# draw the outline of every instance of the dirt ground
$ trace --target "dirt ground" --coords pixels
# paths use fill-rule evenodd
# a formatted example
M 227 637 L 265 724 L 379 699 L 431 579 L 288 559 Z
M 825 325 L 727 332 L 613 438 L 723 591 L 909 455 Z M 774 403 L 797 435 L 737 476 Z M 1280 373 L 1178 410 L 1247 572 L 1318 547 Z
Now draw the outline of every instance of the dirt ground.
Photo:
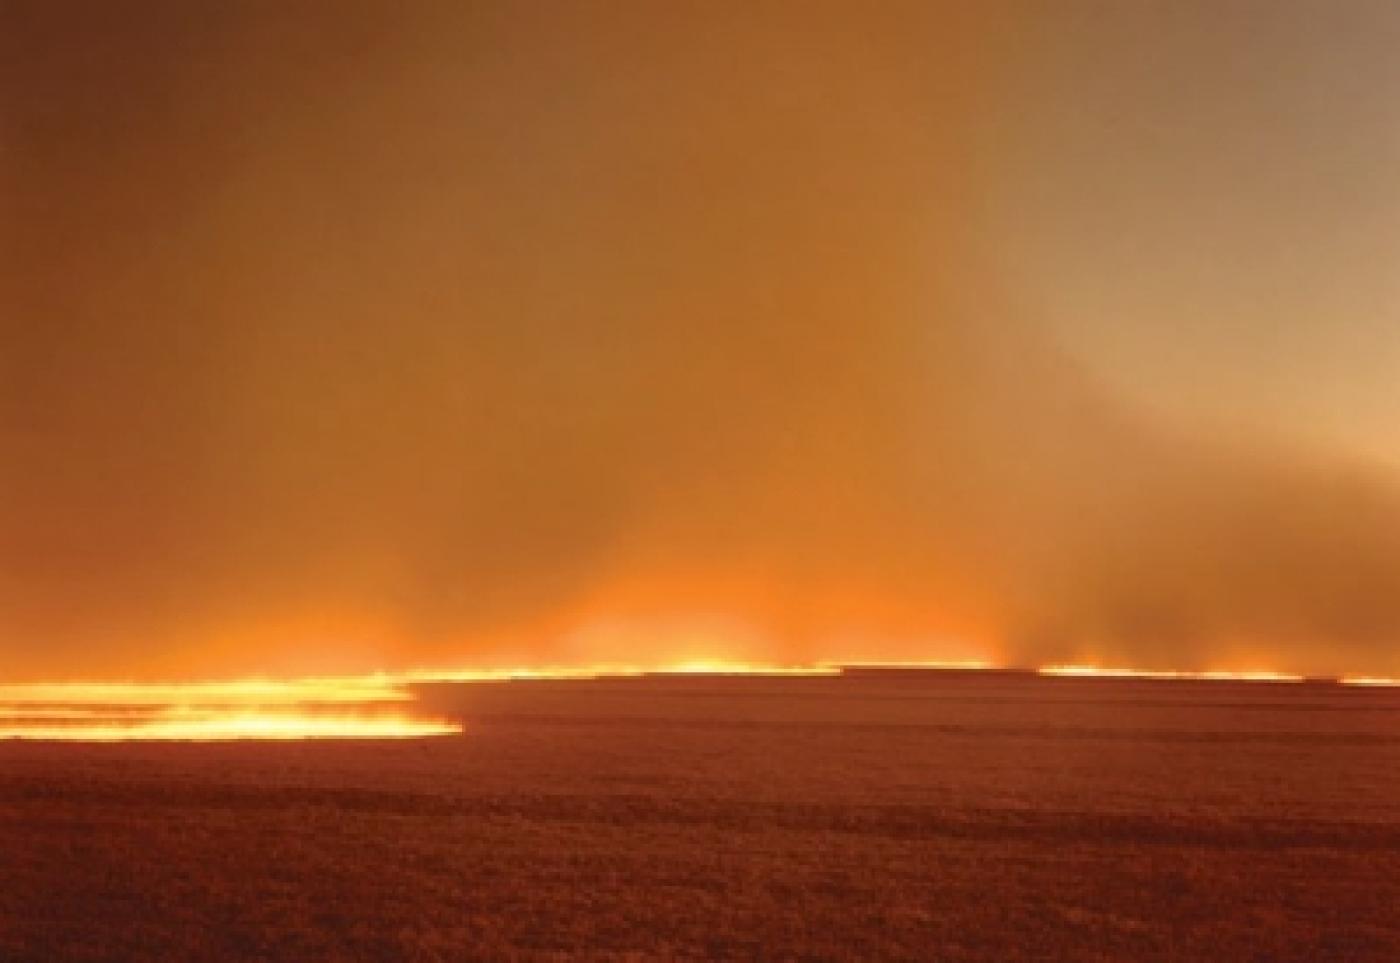
M 463 735 L 402 742 L 70 745 L 0 742 L 0 960 L 473 960 L 477 959 L 1124 960 L 1400 960 L 1400 691 L 1332 686 L 1070 679 L 1001 674 L 885 672 L 829 678 L 671 678 L 430 686 L 421 690 L 427 704 L 464 720 Z

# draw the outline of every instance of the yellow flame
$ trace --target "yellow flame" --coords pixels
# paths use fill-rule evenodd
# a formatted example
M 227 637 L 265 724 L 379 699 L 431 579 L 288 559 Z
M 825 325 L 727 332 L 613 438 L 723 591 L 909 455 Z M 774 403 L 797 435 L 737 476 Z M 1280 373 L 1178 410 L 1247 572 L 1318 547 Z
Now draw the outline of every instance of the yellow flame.
M 356 704 L 411 701 L 412 695 L 403 688 L 402 681 L 382 674 L 372 676 L 319 679 L 270 680 L 262 679 L 206 682 L 150 683 L 106 682 L 67 682 L 0 685 L 0 704 L 15 705 L 45 703 L 68 705 L 107 705 L 136 706 L 238 704 L 279 705 L 323 704 L 329 703 Z
M 283 711 L 235 710 L 202 712 L 165 712 L 131 718 L 103 718 L 31 719 L 0 723 L 0 738 L 52 741 L 96 742 L 140 741 L 189 741 L 204 742 L 241 740 L 366 739 L 411 738 L 461 732 L 460 725 L 446 721 L 418 718 L 401 714 L 354 714 L 341 712 L 328 714 Z
M 387 711 L 384 706 L 399 706 L 414 699 L 404 681 L 381 674 L 362 677 L 319 679 L 165 683 L 66 682 L 0 685 L 0 739 L 89 742 L 275 740 L 334 738 L 406 738 L 460 732 L 460 726 L 447 720 L 421 717 L 403 709 Z
M 1400 687 L 1400 678 L 1390 677 L 1355 675 L 1342 676 L 1338 681 L 1342 684 L 1347 685 L 1381 687 Z

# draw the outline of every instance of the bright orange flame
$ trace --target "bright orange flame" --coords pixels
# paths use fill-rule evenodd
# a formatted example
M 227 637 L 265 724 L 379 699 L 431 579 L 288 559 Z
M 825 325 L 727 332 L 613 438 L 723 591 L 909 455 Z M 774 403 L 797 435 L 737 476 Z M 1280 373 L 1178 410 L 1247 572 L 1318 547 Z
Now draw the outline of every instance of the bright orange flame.
M 1342 684 L 1347 685 L 1381 687 L 1400 687 L 1400 678 L 1372 676 L 1344 676 L 1338 681 Z

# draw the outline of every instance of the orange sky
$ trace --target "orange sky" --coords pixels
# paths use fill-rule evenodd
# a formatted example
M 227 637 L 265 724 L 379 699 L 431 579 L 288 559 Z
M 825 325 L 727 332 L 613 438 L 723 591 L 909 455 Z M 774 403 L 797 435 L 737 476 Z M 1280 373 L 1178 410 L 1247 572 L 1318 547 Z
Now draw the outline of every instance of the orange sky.
M 1392 12 L 1359 4 L 1333 17 L 1296 4 L 1175 5 L 1171 14 L 1110 4 L 992 5 L 748 3 L 366 4 L 347 12 L 309 3 L 204 5 L 13 2 L 0 11 L 0 677 L 24 679 L 328 673 L 432 665 L 914 658 L 1386 674 L 1400 672 L 1400 507 L 1392 410 L 1394 214 Z

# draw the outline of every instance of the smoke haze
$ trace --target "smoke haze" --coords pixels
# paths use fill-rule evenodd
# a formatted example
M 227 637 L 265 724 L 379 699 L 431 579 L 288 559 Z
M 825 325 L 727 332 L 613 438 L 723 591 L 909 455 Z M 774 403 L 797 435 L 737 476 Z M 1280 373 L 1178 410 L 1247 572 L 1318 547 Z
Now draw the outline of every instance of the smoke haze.
M 1169 402 L 1193 375 L 1157 371 L 1146 399 L 1127 390 L 1102 327 L 1064 328 L 1069 296 L 1054 298 L 1014 260 L 1053 208 L 1012 204 L 1037 158 L 1011 155 L 1029 136 L 1036 18 L 1012 5 L 974 15 L 972 5 L 726 4 L 135 4 L 33 3 L 0 3 L 0 675 L 18 677 L 320 672 L 517 662 L 987 658 L 1021 665 L 1070 660 L 1183 669 L 1262 667 L 1305 672 L 1400 672 L 1400 492 L 1384 459 L 1243 417 L 1214 428 Z M 1062 252 L 1083 270 L 1099 247 Z M 1164 209 L 1181 183 L 1154 182 Z M 1267 318 L 1236 337 L 1268 339 Z

